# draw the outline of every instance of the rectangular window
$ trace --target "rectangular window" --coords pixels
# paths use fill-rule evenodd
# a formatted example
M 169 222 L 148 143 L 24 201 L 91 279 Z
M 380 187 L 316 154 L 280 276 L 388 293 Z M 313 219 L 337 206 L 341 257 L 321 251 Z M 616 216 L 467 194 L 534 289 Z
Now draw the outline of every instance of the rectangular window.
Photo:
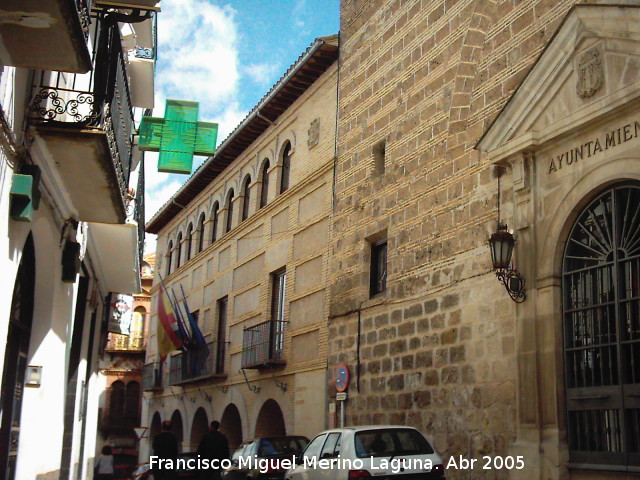
M 218 314 L 217 335 L 216 362 L 216 374 L 220 374 L 224 373 L 225 366 L 226 344 L 227 313 L 228 301 L 228 297 L 224 297 L 218 300 L 217 305 Z
M 370 295 L 371 297 L 386 290 L 387 268 L 387 239 L 384 239 L 371 244 L 371 258 L 370 281 Z
M 284 322 L 285 318 L 284 314 L 286 294 L 286 269 L 282 269 L 272 274 L 272 291 L 271 314 L 272 325 L 271 332 L 271 358 L 276 359 L 280 358 L 284 345 Z

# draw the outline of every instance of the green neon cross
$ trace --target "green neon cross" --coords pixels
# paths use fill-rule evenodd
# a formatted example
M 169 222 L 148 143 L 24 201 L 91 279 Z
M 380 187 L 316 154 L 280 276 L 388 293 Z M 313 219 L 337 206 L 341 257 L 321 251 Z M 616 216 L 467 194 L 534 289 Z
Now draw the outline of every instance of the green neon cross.
M 139 150 L 144 151 L 151 151 L 160 152 L 158 166 L 159 172 L 186 174 L 190 174 L 192 170 L 193 155 L 214 155 L 217 137 L 218 123 L 197 122 L 199 103 L 197 102 L 167 99 L 164 118 L 143 116 L 140 124 L 139 133 Z

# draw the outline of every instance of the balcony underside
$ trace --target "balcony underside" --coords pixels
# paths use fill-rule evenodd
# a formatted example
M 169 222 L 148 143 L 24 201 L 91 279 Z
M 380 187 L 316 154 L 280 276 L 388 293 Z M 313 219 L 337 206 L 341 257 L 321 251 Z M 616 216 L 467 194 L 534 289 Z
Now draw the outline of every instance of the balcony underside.
M 107 7 L 130 8 L 134 9 L 137 8 L 144 10 L 151 10 L 160 11 L 160 0 L 95 0 L 95 3 L 100 6 Z
M 137 236 L 138 226 L 134 223 L 128 223 L 120 225 L 89 223 L 89 246 L 94 251 L 93 261 L 107 291 L 124 294 L 137 294 L 141 292 L 140 270 L 139 269 Z
M 33 129 L 35 142 L 55 164 L 55 170 L 60 177 L 74 209 L 78 212 L 78 220 L 83 221 L 116 224 L 124 223 L 126 216 L 124 203 L 109 144 L 108 136 L 104 130 L 75 127 L 69 128 L 57 126 L 40 125 Z
M 79 14 L 74 0 L 4 0 L 1 5 L 0 18 L 0 58 L 5 65 L 43 70 L 82 73 L 88 72 L 91 68 L 91 60 Z
M 244 364 L 243 362 L 242 368 L 247 370 L 252 369 L 265 369 L 272 368 L 281 367 L 286 365 L 286 360 L 282 359 L 272 359 L 270 360 L 262 360 L 255 363 L 250 363 Z
M 218 374 L 214 373 L 212 374 L 207 374 L 195 377 L 182 380 L 175 383 L 172 385 L 178 386 L 210 380 L 223 380 L 227 378 L 227 373 L 222 373 Z

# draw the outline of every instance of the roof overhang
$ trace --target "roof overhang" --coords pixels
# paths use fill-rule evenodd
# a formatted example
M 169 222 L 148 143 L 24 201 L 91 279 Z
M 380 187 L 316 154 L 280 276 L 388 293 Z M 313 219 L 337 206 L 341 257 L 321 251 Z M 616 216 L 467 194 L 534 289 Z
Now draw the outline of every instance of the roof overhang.
M 304 94 L 319 77 L 331 67 L 339 56 L 338 35 L 318 38 L 299 58 L 269 92 L 230 135 L 218 148 L 214 156 L 207 159 L 168 202 L 160 209 L 146 225 L 146 232 L 157 234 L 187 205 L 200 193 L 233 161 L 237 158 L 257 139 L 299 98 Z
M 92 261 L 107 291 L 122 294 L 137 294 L 141 292 L 140 269 L 138 251 L 138 225 L 134 222 L 121 224 L 88 223 L 88 247 L 92 255 Z

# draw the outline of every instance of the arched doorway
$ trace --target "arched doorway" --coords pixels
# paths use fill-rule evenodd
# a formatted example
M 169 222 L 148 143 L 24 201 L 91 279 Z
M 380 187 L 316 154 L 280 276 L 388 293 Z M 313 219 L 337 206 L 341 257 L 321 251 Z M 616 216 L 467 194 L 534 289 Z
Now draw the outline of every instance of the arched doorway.
M 21 411 L 23 395 L 23 387 L 26 371 L 33 316 L 36 267 L 35 262 L 35 251 L 32 235 L 29 234 L 24 247 L 14 286 L 10 315 L 1 388 L 2 394 L 1 406 L 2 410 L 2 420 L 0 426 L 0 477 L 10 480 L 15 479 L 15 471 L 21 420 Z
M 261 408 L 256 422 L 255 435 L 256 438 L 270 436 L 277 436 L 286 435 L 285 423 L 281 409 L 276 401 L 272 399 L 270 399 L 265 402 Z
M 176 436 L 179 446 L 179 450 L 182 451 L 183 435 L 183 423 L 181 414 L 179 410 L 175 410 L 171 418 L 171 432 Z
M 242 421 L 237 407 L 233 404 L 229 404 L 224 411 L 220 421 L 220 431 L 227 437 L 231 453 L 242 443 Z
M 200 442 L 202 438 L 208 431 L 208 427 L 209 423 L 207 415 L 203 407 L 199 407 L 194 416 L 191 428 L 191 434 L 190 439 L 191 447 L 191 451 L 196 451 Z
M 640 358 L 640 216 L 640 187 L 636 184 L 622 184 L 606 190 L 582 210 L 575 222 L 568 239 L 564 253 L 562 282 L 564 347 L 567 426 L 570 460 L 576 463 L 595 463 L 620 466 L 637 465 L 639 461 L 640 405 L 640 370 L 637 366 Z
M 155 436 L 159 434 L 161 431 L 161 420 L 159 412 L 155 412 L 152 418 L 152 419 L 149 431 L 149 441 L 152 442 Z

